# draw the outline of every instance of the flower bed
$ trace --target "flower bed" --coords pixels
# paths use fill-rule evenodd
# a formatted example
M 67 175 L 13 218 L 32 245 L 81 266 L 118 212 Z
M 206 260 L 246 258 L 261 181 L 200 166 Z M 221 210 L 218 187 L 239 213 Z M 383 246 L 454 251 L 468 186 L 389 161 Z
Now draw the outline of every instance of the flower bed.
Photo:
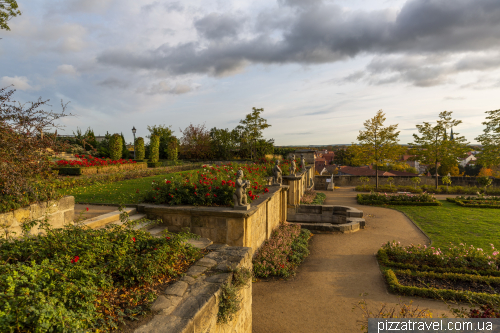
M 500 209 L 500 197 L 471 197 L 459 196 L 455 198 L 447 198 L 447 201 L 456 203 L 458 205 L 463 207 L 482 208 L 493 208 Z
M 357 203 L 364 205 L 403 205 L 426 206 L 438 206 L 443 205 L 438 201 L 431 195 L 427 193 L 417 194 L 407 194 L 391 195 L 376 193 L 369 194 L 357 194 Z
M 326 198 L 326 196 L 324 193 L 313 191 L 315 190 L 309 190 L 305 191 L 304 195 L 301 199 L 301 204 L 314 205 L 322 205 Z
M 121 159 L 117 160 L 104 159 L 100 159 L 96 157 L 81 155 L 74 155 L 82 160 L 69 160 L 71 161 L 62 160 L 55 162 L 52 169 L 56 171 L 61 175 L 76 175 L 89 174 L 102 173 L 117 172 L 121 170 L 126 170 L 143 169 L 147 167 L 145 163 L 138 163 L 133 160 L 125 160 Z
M 0 240 L 0 294 L 2 298 L 0 305 L 1 318 L 0 331 L 5 332 L 49 331 L 70 332 L 109 330 L 125 319 L 134 319 L 136 315 L 144 313 L 160 289 L 183 273 L 202 253 L 197 249 L 184 245 L 188 234 L 166 235 L 160 238 L 155 237 L 144 231 L 132 229 L 132 223 L 125 226 L 114 225 L 103 229 L 96 230 L 73 226 L 52 230 L 44 223 L 47 236 L 38 236 L 22 239 Z
M 148 203 L 175 205 L 230 206 L 233 202 L 233 196 L 235 189 L 235 182 L 238 168 L 244 171 L 244 180 L 248 180 L 252 183 L 248 189 L 247 195 L 248 203 L 260 197 L 259 194 L 268 192 L 269 190 L 266 185 L 266 178 L 270 175 L 270 170 L 267 165 L 249 164 L 227 164 L 227 165 L 208 167 L 204 165 L 203 170 L 189 173 L 188 175 L 178 175 L 160 182 L 153 182 L 150 191 L 146 193 L 143 200 Z
M 106 159 L 102 159 L 95 157 L 90 156 L 92 155 L 77 155 L 76 153 L 75 157 L 81 160 L 60 160 L 54 163 L 58 167 L 71 167 L 82 168 L 98 166 L 106 166 L 126 164 L 133 164 L 138 162 L 131 159 L 127 160 L 122 159 L 116 160 Z
M 308 241 L 312 235 L 308 229 L 301 229 L 300 225 L 294 224 L 283 224 L 273 231 L 270 239 L 265 241 L 262 246 L 255 255 L 253 261 L 254 272 L 255 276 L 266 278 L 272 276 L 288 277 L 294 274 L 296 269 L 309 253 L 308 246 Z
M 417 193 L 421 193 L 424 191 L 419 187 L 409 186 L 395 185 L 391 186 L 387 185 L 380 185 L 377 190 L 374 185 L 359 185 L 355 187 L 355 191 L 360 192 L 380 192 L 387 193 L 406 192 Z
M 480 304 L 500 304 L 500 299 L 497 291 L 500 291 L 500 271 L 498 266 L 500 262 L 499 252 L 491 245 L 493 253 L 488 253 L 482 249 L 472 246 L 468 247 L 464 244 L 457 246 L 450 245 L 449 249 L 443 250 L 432 247 L 411 245 L 403 248 L 398 242 L 388 242 L 378 251 L 377 256 L 380 266 L 389 285 L 390 290 L 396 293 L 410 296 L 414 295 L 424 297 L 475 303 Z

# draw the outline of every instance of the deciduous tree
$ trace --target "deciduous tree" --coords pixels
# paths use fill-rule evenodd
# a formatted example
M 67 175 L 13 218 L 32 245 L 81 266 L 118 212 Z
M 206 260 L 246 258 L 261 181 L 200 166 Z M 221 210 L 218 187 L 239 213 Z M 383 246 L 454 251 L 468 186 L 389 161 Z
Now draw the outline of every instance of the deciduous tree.
M 12 98 L 14 91 L 7 88 L 0 88 L 0 196 L 6 197 L 19 202 L 26 203 L 24 199 L 29 197 L 35 200 L 39 200 L 41 193 L 35 190 L 33 177 L 47 177 L 51 175 L 50 171 L 52 151 L 59 152 L 65 148 L 61 141 L 56 140 L 57 130 L 60 126 L 55 123 L 57 119 L 67 116 L 65 113 L 66 105 L 62 103 L 62 113 L 57 113 L 40 109 L 49 105 L 39 97 L 38 102 L 32 102 L 25 104 L 16 103 Z M 55 129 L 55 133 L 48 132 Z
M 379 167 L 380 165 L 397 161 L 403 152 L 403 148 L 398 143 L 399 139 L 398 138 L 400 132 L 396 130 L 398 125 L 382 126 L 386 119 L 382 110 L 378 110 L 376 116 L 364 122 L 365 130 L 361 130 L 357 138 L 359 144 L 351 146 L 354 152 L 355 152 L 354 161 L 374 166 L 376 173 L 376 188 L 378 188 L 379 180 L 378 181 Z
M 434 165 L 436 178 L 435 181 L 436 188 L 438 188 L 438 164 L 449 165 L 456 165 L 458 158 L 464 157 L 468 149 L 468 143 L 465 138 L 458 133 L 454 133 L 454 139 L 449 139 L 445 134 L 447 130 L 460 124 L 461 120 L 452 119 L 452 111 L 444 111 L 439 114 L 439 119 L 434 126 L 430 122 L 426 122 L 416 125 L 418 131 L 421 135 L 413 134 L 414 142 L 409 144 L 417 148 L 415 152 L 418 156 L 420 163 Z
M 12 17 L 17 17 L 15 16 L 21 15 L 21 11 L 18 9 L 18 5 L 16 0 L 0 0 L 0 29 L 4 29 L 8 31 L 10 31 L 11 30 L 7 23 Z
M 245 119 L 240 120 L 240 124 L 244 127 L 244 134 L 251 148 L 251 156 L 252 160 L 255 155 L 256 157 L 257 141 L 263 138 L 262 131 L 272 125 L 267 124 L 267 120 L 261 117 L 260 114 L 265 111 L 263 108 L 259 109 L 253 107 L 252 113 L 246 115 Z
M 204 124 L 202 125 L 195 125 L 191 124 L 185 129 L 180 131 L 183 135 L 180 141 L 181 154 L 188 159 L 206 159 L 211 157 L 210 132 L 206 129 Z
M 492 167 L 500 165 L 500 108 L 499 110 L 489 111 L 485 112 L 489 115 L 486 117 L 487 121 L 481 123 L 486 126 L 482 134 L 475 138 L 482 145 L 482 149 L 478 156 L 478 163 L 488 167 Z

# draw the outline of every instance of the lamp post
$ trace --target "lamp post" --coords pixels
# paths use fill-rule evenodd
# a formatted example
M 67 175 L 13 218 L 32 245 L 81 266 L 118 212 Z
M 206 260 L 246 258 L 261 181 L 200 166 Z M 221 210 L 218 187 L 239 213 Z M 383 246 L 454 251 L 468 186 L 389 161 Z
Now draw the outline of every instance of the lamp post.
M 133 126 L 132 131 L 134 138 L 134 161 L 136 157 L 136 149 L 135 144 L 136 140 L 135 138 L 136 130 L 135 126 Z

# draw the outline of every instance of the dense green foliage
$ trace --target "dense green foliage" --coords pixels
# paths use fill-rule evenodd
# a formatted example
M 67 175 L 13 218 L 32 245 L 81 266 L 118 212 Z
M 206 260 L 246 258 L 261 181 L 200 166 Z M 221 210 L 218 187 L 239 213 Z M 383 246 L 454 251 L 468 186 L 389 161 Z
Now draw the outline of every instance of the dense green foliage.
M 104 229 L 94 230 L 71 225 L 58 229 L 50 229 L 49 223 L 41 223 L 46 235 L 20 239 L 0 240 L 0 330 L 4 332 L 72 332 L 112 328 L 125 318 L 133 319 L 136 314 L 143 314 L 155 297 L 155 285 L 171 281 L 187 269 L 190 264 L 200 257 L 200 250 L 185 245 L 186 238 L 194 236 L 187 234 L 170 234 L 157 238 L 142 230 L 133 230 L 133 223 L 127 223 L 123 226 L 113 225 Z M 25 231 L 37 224 L 33 221 L 24 224 Z
M 149 160 L 148 162 L 154 163 L 159 161 L 159 151 L 160 137 L 156 135 L 151 135 L 150 139 L 150 143 L 149 145 L 150 149 Z
M 109 141 L 109 146 L 110 158 L 113 160 L 118 160 L 121 158 L 122 154 L 122 139 L 120 135 L 116 133 L 111 136 L 111 137 Z
M 300 225 L 294 224 L 282 224 L 272 232 L 271 238 L 265 241 L 254 257 L 253 262 L 254 272 L 255 276 L 266 278 L 271 276 L 284 277 L 288 277 L 294 275 L 296 269 L 305 258 L 309 255 L 308 242 L 312 235 L 308 229 L 301 229 Z
M 144 140 L 142 137 L 138 137 L 135 142 L 135 159 L 138 160 L 144 160 L 145 157 L 145 153 Z
M 487 127 L 483 130 L 483 134 L 482 134 L 475 138 L 482 146 L 481 154 L 478 154 L 478 163 L 489 167 L 496 166 L 500 165 L 500 152 L 499 154 L 500 146 L 500 108 L 499 110 L 489 111 L 485 112 L 489 115 L 485 118 L 488 120 L 482 123 Z
M 456 203 L 458 205 L 463 207 L 484 208 L 500 208 L 500 197 L 469 197 L 459 196 L 455 198 L 447 198 L 447 201 Z
M 421 206 L 439 206 L 442 204 L 436 200 L 433 196 L 427 193 L 417 194 L 406 194 L 392 195 L 382 194 L 375 192 L 370 193 L 372 194 L 357 194 L 357 203 L 364 205 L 398 205 Z

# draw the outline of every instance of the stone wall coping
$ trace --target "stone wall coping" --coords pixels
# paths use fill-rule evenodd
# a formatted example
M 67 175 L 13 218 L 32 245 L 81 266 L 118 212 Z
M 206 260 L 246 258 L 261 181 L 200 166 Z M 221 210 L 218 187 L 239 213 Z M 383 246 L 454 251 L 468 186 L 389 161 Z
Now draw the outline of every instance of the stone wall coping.
M 190 332 L 206 332 L 206 329 L 217 315 L 219 299 L 222 285 L 226 283 L 231 283 L 232 277 L 232 270 L 242 267 L 251 268 L 251 259 L 252 249 L 248 247 L 233 247 L 218 244 L 207 247 L 211 252 L 191 266 L 182 278 L 165 289 L 152 305 L 151 309 L 154 314 L 151 320 L 134 330 L 135 333 L 169 332 L 173 333 Z
M 178 213 L 181 211 L 193 216 L 201 215 L 206 216 L 211 216 L 241 218 L 246 218 L 251 216 L 257 212 L 260 206 L 269 201 L 276 192 L 283 190 L 288 190 L 289 186 L 269 186 L 269 192 L 261 195 L 259 198 L 253 201 L 248 211 L 239 211 L 235 210 L 231 207 L 221 207 L 199 206 L 178 205 L 174 206 L 166 205 L 144 204 L 139 204 L 138 207 L 139 212 L 143 212 L 147 209 L 161 208 L 164 213 Z

